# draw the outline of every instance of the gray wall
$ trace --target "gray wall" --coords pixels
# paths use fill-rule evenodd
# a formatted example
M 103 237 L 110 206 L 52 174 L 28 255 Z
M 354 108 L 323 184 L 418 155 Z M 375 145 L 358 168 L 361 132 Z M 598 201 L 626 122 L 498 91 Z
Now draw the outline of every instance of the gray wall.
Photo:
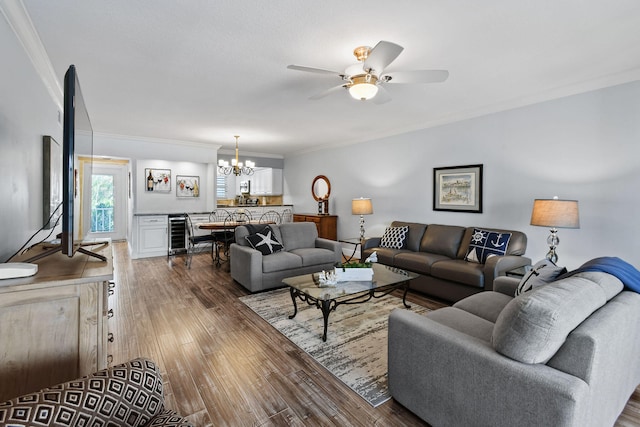
M 35 232 L 43 225 L 42 189 L 43 151 L 42 135 L 50 135 L 60 143 L 62 142 L 62 127 L 58 122 L 58 109 L 14 34 L 0 13 L 0 55 L 2 62 L 0 69 L 0 169 L 2 180 L 0 187 L 0 261 L 4 261 L 19 248 Z
M 640 191 L 640 82 L 622 85 L 388 138 L 285 158 L 285 203 L 293 203 L 297 212 L 317 210 L 310 193 L 311 183 L 315 175 L 324 174 L 331 180 L 330 212 L 338 215 L 338 238 L 359 236 L 359 217 L 351 215 L 350 199 L 362 196 L 372 198 L 375 214 L 365 217 L 367 236 L 381 235 L 393 219 L 433 223 L 508 228 L 524 231 L 529 237 L 527 255 L 535 261 L 544 257 L 548 248 L 546 244 L 548 229 L 529 225 L 533 199 L 558 197 L 579 200 L 581 229 L 560 229 L 559 263 L 573 269 L 589 259 L 600 256 L 618 256 L 640 268 Z M 433 187 L 433 167 L 484 164 L 484 210 L 482 214 L 434 211 L 432 207 Z

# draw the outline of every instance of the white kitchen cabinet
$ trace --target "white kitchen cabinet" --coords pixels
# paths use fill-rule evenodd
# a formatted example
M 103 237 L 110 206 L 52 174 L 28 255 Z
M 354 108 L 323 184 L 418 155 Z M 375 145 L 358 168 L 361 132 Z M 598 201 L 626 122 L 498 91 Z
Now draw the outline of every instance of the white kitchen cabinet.
M 281 195 L 283 190 L 282 179 L 282 169 L 266 168 L 257 168 L 254 174 L 251 178 L 251 195 Z
M 138 220 L 133 222 L 136 224 L 136 233 L 134 234 L 137 238 L 133 246 L 132 258 L 140 258 L 158 256 L 166 256 L 168 252 L 168 215 L 140 215 L 135 217 Z

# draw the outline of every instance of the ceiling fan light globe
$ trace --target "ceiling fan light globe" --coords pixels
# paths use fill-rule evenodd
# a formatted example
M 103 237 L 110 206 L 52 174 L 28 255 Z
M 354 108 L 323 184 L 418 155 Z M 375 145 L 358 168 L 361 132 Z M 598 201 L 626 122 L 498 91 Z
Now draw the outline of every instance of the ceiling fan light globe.
M 372 98 L 376 95 L 378 91 L 378 87 L 374 84 L 368 83 L 358 83 L 360 84 L 355 84 L 349 87 L 349 92 L 352 97 L 357 100 L 367 100 Z

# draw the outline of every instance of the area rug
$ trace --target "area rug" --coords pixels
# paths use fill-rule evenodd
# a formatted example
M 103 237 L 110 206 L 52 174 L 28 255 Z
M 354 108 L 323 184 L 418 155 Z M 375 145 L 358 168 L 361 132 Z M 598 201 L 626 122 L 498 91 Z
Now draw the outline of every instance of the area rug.
M 323 323 L 321 311 L 298 300 L 298 313 L 294 319 L 287 318 L 293 313 L 293 306 L 288 288 L 277 290 L 241 297 L 240 300 L 284 335 L 296 345 L 310 355 L 317 361 L 374 407 L 376 407 L 390 399 L 387 383 L 387 337 L 388 315 L 395 309 L 405 309 L 401 299 L 391 295 L 362 304 L 352 305 L 342 305 L 330 314 L 326 343 L 322 341 Z M 429 309 L 411 303 L 413 312 L 426 313 Z

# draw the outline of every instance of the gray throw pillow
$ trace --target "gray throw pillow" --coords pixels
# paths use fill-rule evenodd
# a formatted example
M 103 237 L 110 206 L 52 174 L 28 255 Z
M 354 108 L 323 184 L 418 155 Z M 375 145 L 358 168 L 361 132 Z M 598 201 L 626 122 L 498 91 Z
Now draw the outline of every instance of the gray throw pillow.
M 406 238 L 408 233 L 409 227 L 407 226 L 402 226 L 398 227 L 387 227 L 381 239 L 380 244 L 381 248 L 401 249 L 406 247 Z
M 527 272 L 520 282 L 516 290 L 515 295 L 517 296 L 525 292 L 553 281 L 561 275 L 567 272 L 566 268 L 558 266 L 550 260 L 544 259 L 536 263 L 531 270 Z

